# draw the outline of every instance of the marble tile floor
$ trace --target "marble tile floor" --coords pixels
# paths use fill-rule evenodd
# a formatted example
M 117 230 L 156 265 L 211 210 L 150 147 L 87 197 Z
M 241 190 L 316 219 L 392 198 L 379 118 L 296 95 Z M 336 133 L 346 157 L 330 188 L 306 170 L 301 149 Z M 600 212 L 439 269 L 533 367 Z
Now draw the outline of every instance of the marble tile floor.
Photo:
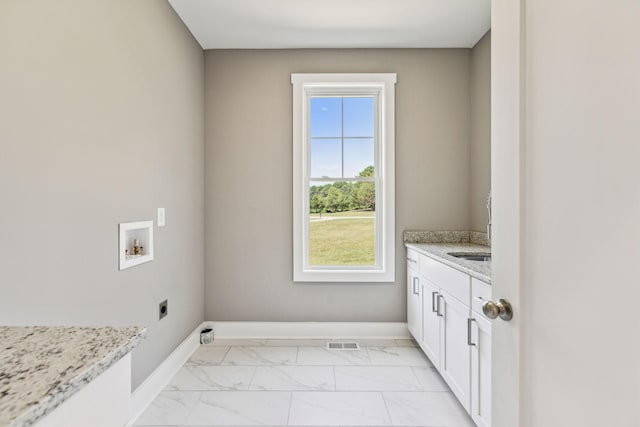
M 204 426 L 387 426 L 474 427 L 473 423 L 430 362 L 411 340 L 338 340 L 343 341 L 358 341 L 361 350 L 326 350 L 326 340 L 218 340 L 213 344 L 200 347 L 134 424 L 136 426 L 164 426 L 181 427 Z

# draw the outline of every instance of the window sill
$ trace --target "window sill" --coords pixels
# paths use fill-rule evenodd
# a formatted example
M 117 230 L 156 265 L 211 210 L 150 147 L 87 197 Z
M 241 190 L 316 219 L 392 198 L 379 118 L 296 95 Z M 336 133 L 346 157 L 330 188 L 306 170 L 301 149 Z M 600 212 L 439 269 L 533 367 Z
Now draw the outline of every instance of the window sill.
M 299 271 L 294 272 L 293 282 L 318 282 L 365 283 L 374 283 L 395 282 L 395 275 L 393 271 L 375 270 L 350 270 L 310 269 Z

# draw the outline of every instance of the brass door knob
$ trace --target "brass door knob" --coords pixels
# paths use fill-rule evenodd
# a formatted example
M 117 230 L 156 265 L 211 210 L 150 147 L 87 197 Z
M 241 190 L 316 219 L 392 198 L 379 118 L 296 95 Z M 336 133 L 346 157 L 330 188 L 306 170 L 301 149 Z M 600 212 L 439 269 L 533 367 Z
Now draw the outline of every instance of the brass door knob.
M 495 319 L 498 317 L 505 321 L 510 321 L 513 317 L 513 310 L 511 305 L 508 301 L 503 299 L 499 299 L 497 303 L 493 301 L 488 301 L 483 304 L 482 308 L 484 315 L 490 319 Z

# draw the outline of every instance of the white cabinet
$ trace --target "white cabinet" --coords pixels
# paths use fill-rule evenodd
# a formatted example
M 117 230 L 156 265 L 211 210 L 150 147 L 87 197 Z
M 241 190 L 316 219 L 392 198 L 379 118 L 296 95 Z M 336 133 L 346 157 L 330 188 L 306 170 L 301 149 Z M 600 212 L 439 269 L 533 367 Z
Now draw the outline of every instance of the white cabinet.
M 440 338 L 441 330 L 439 317 L 442 316 L 438 310 L 438 306 L 439 288 L 427 279 L 420 278 L 422 286 L 423 298 L 423 322 L 422 329 L 423 333 L 422 340 L 418 341 L 421 347 L 427 356 L 436 367 L 440 362 L 440 351 L 441 345 Z
M 411 334 L 417 342 L 421 341 L 423 337 L 422 324 L 423 309 L 422 308 L 422 292 L 420 284 L 420 279 L 417 273 L 408 269 L 407 274 L 407 306 L 408 328 Z
M 407 257 L 407 321 L 409 331 L 416 341 L 420 342 L 422 339 L 422 318 L 423 314 L 422 301 L 422 295 L 420 281 L 418 274 L 418 255 L 415 251 L 408 250 Z
M 441 288 L 439 297 L 440 303 L 439 309 L 442 315 L 440 319 L 440 340 L 441 344 L 440 373 L 465 409 L 469 413 L 471 401 L 470 395 L 471 373 L 470 365 L 471 353 L 468 343 L 468 334 L 470 310 L 468 306 L 459 301 Z
M 471 409 L 470 414 L 478 427 L 491 427 L 491 335 L 492 323 L 482 314 L 481 307 L 484 302 L 491 299 L 491 286 L 485 283 L 472 278 L 472 305 L 471 338 L 472 345 L 471 350 Z
M 430 257 L 408 250 L 408 328 L 424 352 L 434 365 L 478 427 L 491 427 L 491 322 L 482 315 L 482 304 L 491 299 L 491 286 Z M 417 263 L 409 261 L 417 258 Z
M 469 325 L 471 285 L 470 276 L 421 254 L 419 260 L 419 279 L 423 286 L 423 339 L 419 342 L 422 349 L 438 370 L 453 392 L 466 410 L 470 411 L 471 401 L 470 395 L 471 371 L 470 363 L 471 351 L 468 342 L 468 329 Z
M 467 341 L 470 310 L 468 306 L 459 301 L 441 288 L 421 277 L 423 285 L 423 340 L 419 342 L 422 349 L 432 362 L 467 411 L 470 410 L 470 380 L 471 373 L 470 364 L 471 352 Z
M 35 423 L 33 427 L 120 427 L 128 424 L 131 413 L 131 357 L 129 353 L 68 399 L 50 413 Z
M 477 426 L 484 427 L 491 427 L 491 322 L 483 316 L 477 313 L 473 313 L 472 330 L 472 340 L 473 344 L 471 354 L 471 408 L 470 413 Z

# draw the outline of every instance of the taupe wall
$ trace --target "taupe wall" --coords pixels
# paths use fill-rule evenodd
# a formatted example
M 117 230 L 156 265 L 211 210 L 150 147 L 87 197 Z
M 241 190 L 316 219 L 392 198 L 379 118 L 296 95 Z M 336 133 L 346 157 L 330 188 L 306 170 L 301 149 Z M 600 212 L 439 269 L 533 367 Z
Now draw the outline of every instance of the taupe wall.
M 120 1 L 37 1 L 3 0 L 0 4 L 0 324 L 145 325 L 149 327 L 148 339 L 133 353 L 133 387 L 137 386 L 203 319 L 203 126 L 203 52 L 166 2 L 154 0 Z M 157 207 L 166 207 L 167 227 L 155 230 L 155 261 L 118 272 L 117 241 L 119 222 L 154 219 Z M 169 316 L 160 322 L 156 319 L 159 301 L 169 298 Z
M 467 229 L 470 222 L 470 165 L 469 146 L 470 124 L 470 51 L 466 49 L 375 50 L 205 51 L 206 121 L 206 284 L 205 315 L 208 320 L 285 321 L 406 321 L 405 266 L 402 229 Z M 398 72 L 396 103 L 396 284 L 293 284 L 292 279 L 292 92 L 289 76 L 293 72 Z
M 488 212 L 486 208 L 486 199 L 491 187 L 491 40 L 491 35 L 489 31 L 474 47 L 471 51 L 470 63 L 471 69 L 471 86 L 470 99 L 471 113 L 470 117 L 471 123 L 470 154 L 471 158 L 470 169 L 471 174 L 470 197 L 471 220 L 470 225 L 471 230 L 485 232 L 488 219 Z

